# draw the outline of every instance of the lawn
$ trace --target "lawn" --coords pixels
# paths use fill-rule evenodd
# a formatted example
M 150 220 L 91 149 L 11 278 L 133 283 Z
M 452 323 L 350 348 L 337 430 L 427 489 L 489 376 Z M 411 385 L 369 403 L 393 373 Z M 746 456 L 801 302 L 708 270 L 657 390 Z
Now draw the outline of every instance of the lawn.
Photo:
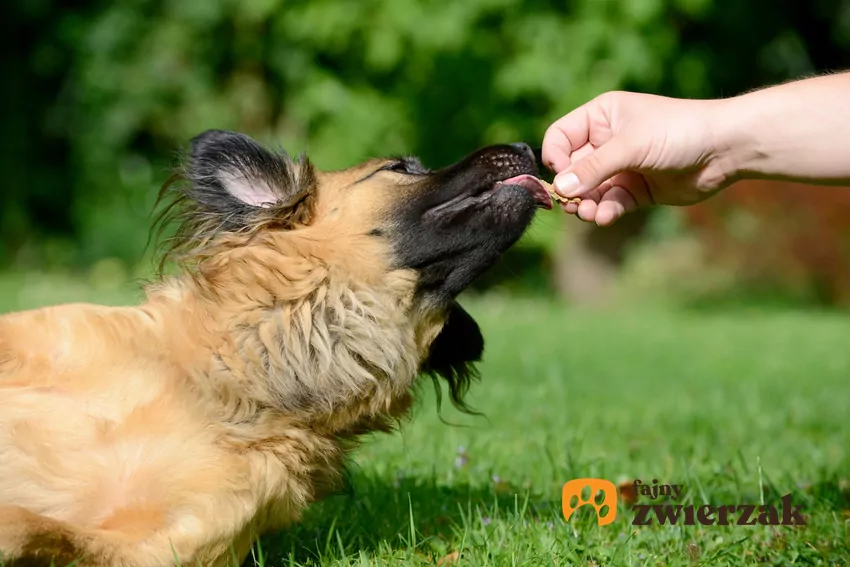
M 850 557 L 850 394 L 849 315 L 837 313 L 630 310 L 626 312 L 582 312 L 546 300 L 493 297 L 466 298 L 465 306 L 481 323 L 487 344 L 481 382 L 474 386 L 469 401 L 484 417 L 460 415 L 444 401 L 441 422 L 429 383 L 412 420 L 397 435 L 372 437 L 354 457 L 351 491 L 314 506 L 300 526 L 263 540 L 257 550 L 258 561 L 268 565 L 415 565 L 449 564 L 458 551 L 458 565 L 846 565 Z M 788 492 L 807 520 L 806 527 L 723 525 L 631 525 L 636 513 L 622 502 L 612 525 L 599 527 L 591 507 L 583 507 L 566 523 L 561 512 L 561 487 L 574 477 L 684 484 L 680 505 L 776 504 Z M 35 306 L 48 302 L 97 299 L 112 304 L 131 297 L 128 287 L 65 283 L 31 275 L 0 277 L 0 311 Z

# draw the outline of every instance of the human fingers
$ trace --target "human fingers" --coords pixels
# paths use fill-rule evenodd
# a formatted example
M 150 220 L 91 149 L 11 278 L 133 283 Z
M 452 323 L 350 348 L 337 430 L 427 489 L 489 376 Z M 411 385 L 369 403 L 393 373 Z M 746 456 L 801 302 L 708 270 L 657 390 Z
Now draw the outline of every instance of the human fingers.
M 591 223 L 595 222 L 595 216 L 597 211 L 598 205 L 595 201 L 587 199 L 583 199 L 577 208 L 576 217 L 583 221 Z
M 572 153 L 589 142 L 589 108 L 590 102 L 575 109 L 550 125 L 547 129 L 543 138 L 541 155 L 544 165 L 554 172 L 557 173 L 567 168 L 572 162 Z
M 573 215 L 577 214 L 579 204 L 574 201 L 568 201 L 560 203 L 560 204 L 565 213 Z
M 594 200 L 598 201 L 605 192 L 611 188 L 611 183 L 607 181 L 594 191 L 585 196 L 580 200 L 576 200 L 560 201 L 560 204 L 563 210 L 568 214 L 575 215 L 578 211 L 581 200 Z
M 628 212 L 634 211 L 637 207 L 637 202 L 633 195 L 622 186 L 615 185 L 603 195 L 597 207 L 594 220 L 600 226 L 609 226 L 618 220 Z
M 595 149 L 588 143 L 579 148 L 572 153 L 572 159 L 581 159 L 593 151 Z M 578 212 L 579 204 L 574 200 L 560 202 L 562 209 L 568 214 L 574 215 Z M 598 194 L 601 195 L 610 188 L 610 182 L 605 182 L 599 187 L 597 189 Z M 587 195 L 582 198 L 587 199 L 591 197 Z
M 635 201 L 637 207 L 655 205 L 646 178 L 642 174 L 635 171 L 625 171 L 612 177 L 610 181 L 610 187 L 618 186 L 626 190 Z
M 575 162 L 579 160 L 583 159 L 592 153 L 595 149 L 593 145 L 589 142 L 574 150 L 570 156 L 571 162 Z
M 556 191 L 565 198 L 582 197 L 615 175 L 639 165 L 639 155 L 640 149 L 626 136 L 615 136 L 580 159 L 574 160 L 567 168 L 556 175 L 553 185 Z
M 602 198 L 602 194 L 599 189 L 596 189 L 582 197 L 581 201 L 577 206 L 576 213 L 575 213 L 578 218 L 586 222 L 594 222 L 598 204 Z

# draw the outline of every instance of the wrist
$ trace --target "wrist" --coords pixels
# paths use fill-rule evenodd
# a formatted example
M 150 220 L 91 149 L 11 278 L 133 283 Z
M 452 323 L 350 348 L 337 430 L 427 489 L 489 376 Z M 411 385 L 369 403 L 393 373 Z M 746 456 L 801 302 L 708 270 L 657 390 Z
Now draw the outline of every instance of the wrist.
M 751 92 L 731 98 L 712 101 L 709 122 L 714 134 L 713 143 L 718 161 L 733 182 L 742 179 L 766 179 L 811 182 L 826 184 L 845 184 L 850 182 L 850 163 L 847 159 L 850 143 L 846 133 L 850 130 L 850 72 L 786 83 Z
M 711 149 L 715 166 L 724 180 L 723 187 L 744 179 L 760 178 L 765 175 L 764 165 L 768 157 L 757 135 L 760 109 L 749 93 L 738 97 L 708 101 L 707 113 L 711 134 Z

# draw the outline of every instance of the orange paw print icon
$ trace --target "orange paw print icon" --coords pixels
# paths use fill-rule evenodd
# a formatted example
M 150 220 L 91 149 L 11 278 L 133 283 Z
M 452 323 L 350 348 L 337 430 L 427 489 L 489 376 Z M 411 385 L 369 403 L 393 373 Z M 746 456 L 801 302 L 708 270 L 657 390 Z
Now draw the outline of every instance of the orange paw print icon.
M 608 525 L 616 519 L 617 491 L 613 483 L 603 479 L 576 479 L 568 482 L 564 485 L 562 493 L 562 510 L 566 521 L 568 521 L 577 508 L 589 504 L 595 508 L 599 526 Z M 589 487 L 590 495 L 586 500 L 582 496 L 582 492 Z M 605 496 L 600 502 L 598 498 L 601 493 Z

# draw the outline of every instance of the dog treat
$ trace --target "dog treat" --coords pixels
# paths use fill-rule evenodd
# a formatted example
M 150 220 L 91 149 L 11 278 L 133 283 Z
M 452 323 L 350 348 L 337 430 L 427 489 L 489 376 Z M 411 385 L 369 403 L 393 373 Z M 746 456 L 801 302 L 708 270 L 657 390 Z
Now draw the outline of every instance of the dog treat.
M 557 193 L 554 189 L 552 185 L 544 180 L 540 179 L 541 184 L 546 188 L 553 200 L 560 203 L 572 203 L 577 205 L 581 203 L 582 199 L 580 197 L 570 198 L 566 198 Z

